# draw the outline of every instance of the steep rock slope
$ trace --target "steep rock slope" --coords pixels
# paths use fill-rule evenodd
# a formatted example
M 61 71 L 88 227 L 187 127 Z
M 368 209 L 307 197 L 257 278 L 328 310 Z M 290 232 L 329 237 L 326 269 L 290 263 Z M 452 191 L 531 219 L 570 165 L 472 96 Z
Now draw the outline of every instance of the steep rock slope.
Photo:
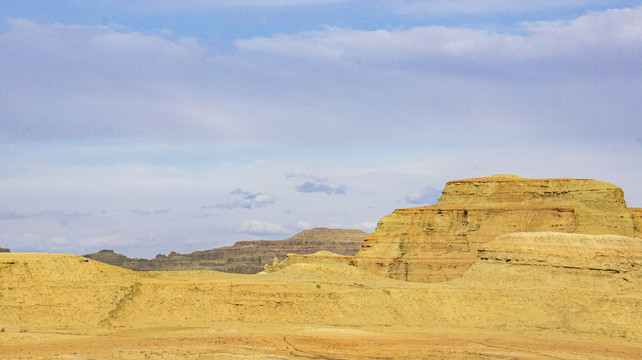
M 632 212 L 634 220 L 636 231 L 636 236 L 640 237 L 642 233 L 642 208 L 629 208 Z
M 160 255 L 153 259 L 132 259 L 109 250 L 103 250 L 97 253 L 85 255 L 85 257 L 110 264 L 136 270 L 213 270 L 234 273 L 253 274 L 262 271 L 265 264 L 272 263 L 274 257 L 284 259 L 289 253 L 308 254 L 320 251 L 328 251 L 343 255 L 352 255 L 356 254 L 367 234 L 361 230 L 349 229 L 314 228 L 303 231 L 287 239 L 271 241 L 270 240 L 240 241 L 231 246 L 224 247 L 203 251 L 198 251 L 188 254 L 180 254 L 173 252 L 168 256 Z
M 473 262 L 480 245 L 500 235 L 515 232 L 528 232 L 551 231 L 567 233 L 600 234 L 612 234 L 628 236 L 640 236 L 640 211 L 627 209 L 623 192 L 619 187 L 603 181 L 579 179 L 527 179 L 512 175 L 498 175 L 487 177 L 448 182 L 437 204 L 432 206 L 400 209 L 381 219 L 375 231 L 367 237 L 354 259 L 357 266 L 368 271 L 396 279 L 421 282 L 438 282 L 460 277 Z

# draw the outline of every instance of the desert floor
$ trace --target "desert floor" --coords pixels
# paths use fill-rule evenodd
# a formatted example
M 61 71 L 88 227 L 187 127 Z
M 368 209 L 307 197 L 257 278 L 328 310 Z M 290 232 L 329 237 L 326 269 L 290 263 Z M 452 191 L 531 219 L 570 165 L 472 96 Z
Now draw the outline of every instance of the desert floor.
M 568 334 L 547 332 L 543 333 L 517 334 L 499 331 L 410 328 L 384 328 L 306 327 L 277 324 L 273 326 L 250 326 L 244 323 L 220 323 L 207 328 L 164 328 L 57 331 L 37 332 L 30 331 L 0 332 L 0 359 L 57 359 L 80 360 L 127 359 L 375 359 L 424 358 L 447 359 L 639 359 L 642 352 L 641 344 L 633 344 L 623 339 L 595 336 L 589 339 Z
M 206 271 L 138 273 L 72 255 L 0 254 L 0 359 L 128 360 L 137 359 L 419 359 L 641 359 L 642 354 L 640 277 L 635 273 L 543 265 L 536 266 L 514 265 L 514 261 L 478 261 L 460 279 L 438 284 L 413 283 L 383 278 L 353 267 L 322 258 L 290 265 L 276 272 L 260 275 L 237 275 Z M 630 267 L 623 259 L 616 264 Z

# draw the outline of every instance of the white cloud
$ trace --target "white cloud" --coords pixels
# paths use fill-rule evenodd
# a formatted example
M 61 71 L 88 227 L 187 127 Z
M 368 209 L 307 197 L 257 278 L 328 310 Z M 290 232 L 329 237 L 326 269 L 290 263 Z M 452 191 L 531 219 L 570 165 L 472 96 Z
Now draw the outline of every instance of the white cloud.
M 160 11 L 175 11 L 215 10 L 224 7 L 286 7 L 295 6 L 322 5 L 331 4 L 346 1 L 348 0 L 186 0 L 182 1 L 162 0 L 135 0 L 134 5 L 144 9 Z
M 287 180 L 288 179 L 295 179 L 299 178 L 309 180 L 320 183 L 325 183 L 329 182 L 329 178 L 325 177 L 318 176 L 311 174 L 290 173 L 286 175 Z
M 384 64 L 388 66 L 406 66 L 410 63 L 427 71 L 443 71 L 446 64 L 456 71 L 462 66 L 471 67 L 504 65 L 510 63 L 521 63 L 525 65 L 532 61 L 540 61 L 556 58 L 561 62 L 576 62 L 569 56 L 596 55 L 606 58 L 617 57 L 621 60 L 627 60 L 631 53 L 612 54 L 614 49 L 642 52 L 642 6 L 634 9 L 618 9 L 597 13 L 591 13 L 569 21 L 547 21 L 524 23 L 522 29 L 526 34 L 495 33 L 487 30 L 462 27 L 427 26 L 408 29 L 367 31 L 329 27 L 321 31 L 313 31 L 292 35 L 279 34 L 271 38 L 258 37 L 237 41 L 237 47 L 244 51 L 257 51 L 288 57 L 302 57 L 317 61 L 326 60 L 351 63 L 358 60 L 359 64 Z M 591 62 L 584 58 L 582 62 Z
M 346 185 L 340 185 L 336 187 L 332 187 L 326 184 L 309 181 L 305 182 L 305 183 L 295 186 L 295 188 L 298 192 L 305 193 L 323 193 L 333 195 L 337 195 L 335 194 L 341 195 L 345 194 L 348 188 Z
M 358 229 L 362 230 L 367 233 L 370 233 L 375 231 L 377 224 L 377 222 L 362 222 L 360 223 L 356 223 L 349 227 L 351 228 Z
M 274 223 L 256 220 L 248 221 L 250 220 L 245 220 L 242 227 L 240 231 L 247 234 L 258 236 L 265 236 L 284 235 L 289 233 L 282 225 Z
M 574 139 L 606 127 L 607 139 L 632 133 L 631 124 L 639 109 L 633 103 L 640 91 L 635 80 L 641 72 L 636 60 L 642 56 L 642 7 L 593 13 L 567 22 L 524 23 L 525 34 L 502 34 L 480 29 L 428 26 L 408 29 L 365 31 L 330 27 L 320 31 L 237 41 L 237 54 L 219 54 L 192 39 L 157 33 L 142 33 L 113 28 L 34 23 L 26 20 L 13 20 L 0 38 L 0 52 L 7 54 L 0 62 L 9 78 L 0 84 L 0 124 L 4 141 L 53 139 L 142 138 L 173 142 L 193 141 L 241 146 L 269 146 L 286 143 L 307 146 L 371 142 L 453 141 L 505 136 L 534 137 L 543 135 L 542 128 L 562 125 L 557 133 Z M 626 126 L 607 126 L 614 113 Z M 584 122 L 584 133 L 576 134 L 580 120 Z
M 307 221 L 301 220 L 297 222 L 295 226 L 297 230 L 301 231 L 304 230 L 312 228 L 312 223 Z
M 59 247 L 64 246 L 68 244 L 68 240 L 66 238 L 62 237 L 54 237 L 49 240 L 49 243 L 54 246 Z
M 433 0 L 429 1 L 417 0 L 405 0 L 403 1 L 392 1 L 389 5 L 401 11 L 411 13 L 425 13 L 431 15 L 460 14 L 472 14 L 476 15 L 500 12 L 519 12 L 538 11 L 571 7 L 581 7 L 586 5 L 586 0 L 532 0 L 522 1 L 500 0 Z
M 365 138 L 416 140 L 423 135 L 426 141 L 487 139 L 492 142 L 511 137 L 532 141 L 551 134 L 548 128 L 556 128 L 553 136 L 575 141 L 597 134 L 591 141 L 617 141 L 633 132 L 639 133 L 638 107 L 634 104 L 641 90 L 636 84 L 642 73 L 637 60 L 642 57 L 642 7 L 591 13 L 573 20 L 529 23 L 514 33 L 498 33 L 486 30 L 461 27 L 427 26 L 408 29 L 367 31 L 329 27 L 324 30 L 237 41 L 237 47 L 251 56 L 263 55 L 268 69 L 271 62 L 292 62 L 309 72 L 301 75 L 314 80 L 308 93 L 320 102 L 331 105 L 324 109 L 330 123 L 346 118 L 346 133 L 358 133 L 355 124 L 359 124 Z M 343 83 L 329 101 L 322 89 L 338 83 L 343 78 Z M 349 98 L 351 114 L 342 112 L 344 104 Z M 612 118 L 618 118 L 619 126 L 612 126 Z M 312 69 L 324 69 L 323 75 Z
M 239 188 L 229 193 L 232 195 L 240 195 L 241 199 L 235 199 L 230 201 L 218 203 L 210 206 L 204 206 L 203 209 L 210 209 L 214 208 L 225 209 L 235 209 L 237 208 L 252 209 L 264 207 L 274 204 L 277 200 L 275 197 L 260 193 L 254 193 L 243 190 Z
M 85 248 L 105 248 L 112 249 L 125 246 L 130 245 L 134 242 L 133 239 L 126 239 L 120 235 L 105 235 L 107 236 L 102 236 L 82 238 L 77 240 L 77 243 L 82 245 Z
M 422 205 L 424 206 L 436 204 L 438 200 L 441 195 L 442 191 L 431 186 L 426 186 L 418 192 L 410 194 L 405 197 L 406 202 L 415 205 Z
M 172 209 L 166 208 L 164 209 L 149 210 L 141 209 L 132 209 L 130 212 L 135 215 L 147 216 L 154 215 L 165 215 L 170 213 Z

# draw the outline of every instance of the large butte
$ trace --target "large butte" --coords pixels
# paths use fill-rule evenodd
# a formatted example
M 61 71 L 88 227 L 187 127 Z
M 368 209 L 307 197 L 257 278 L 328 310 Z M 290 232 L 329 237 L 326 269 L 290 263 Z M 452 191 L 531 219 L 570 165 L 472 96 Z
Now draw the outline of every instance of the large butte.
M 590 234 L 611 234 L 642 238 L 642 209 L 627 208 L 622 188 L 603 181 L 580 179 L 530 179 L 512 175 L 496 175 L 487 177 L 453 181 L 447 183 L 437 204 L 430 206 L 400 209 L 381 219 L 375 231 L 366 238 L 361 249 L 354 258 L 355 265 L 368 271 L 395 279 L 420 282 L 438 282 L 460 277 L 475 260 L 478 247 L 500 235 L 518 232 L 552 232 Z

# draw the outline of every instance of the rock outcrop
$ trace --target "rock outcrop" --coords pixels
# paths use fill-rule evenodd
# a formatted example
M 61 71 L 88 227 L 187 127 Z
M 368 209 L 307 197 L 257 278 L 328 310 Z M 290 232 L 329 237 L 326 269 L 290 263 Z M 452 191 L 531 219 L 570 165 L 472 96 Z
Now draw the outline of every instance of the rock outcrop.
M 642 234 L 642 208 L 629 208 L 630 211 L 632 211 L 634 221 L 635 225 L 636 233 L 638 237 Z
M 448 182 L 437 204 L 432 206 L 400 209 L 381 219 L 375 231 L 366 238 L 361 249 L 354 258 L 354 264 L 365 270 L 396 279 L 420 282 L 440 282 L 460 277 L 474 261 L 479 246 L 503 234 L 518 232 L 535 232 L 550 231 L 566 233 L 599 234 L 612 234 L 626 236 L 640 236 L 640 210 L 626 208 L 623 191 L 619 187 L 603 181 L 579 179 L 527 179 L 512 175 L 498 175 L 487 177 Z
M 351 256 L 357 253 L 367 234 L 361 230 L 351 229 L 340 229 L 316 228 L 303 231 L 285 240 L 270 240 L 240 241 L 231 246 L 224 247 L 203 251 L 196 251 L 189 254 L 180 254 L 173 252 L 168 255 L 158 255 L 153 259 L 132 259 L 111 250 L 102 250 L 97 253 L 85 255 L 84 256 L 91 259 L 134 270 L 150 271 L 155 270 L 213 270 L 225 272 L 247 274 L 254 274 L 263 270 L 265 264 L 272 261 L 275 256 L 280 259 L 284 259 L 289 253 L 304 254 L 309 254 L 321 251 L 329 251 L 337 254 Z
M 6 248 L 4 248 L 0 247 L 0 253 L 4 252 L 6 253 L 10 252 L 10 249 Z
M 352 261 L 352 257 L 339 255 L 326 251 L 320 251 L 313 254 L 306 254 L 302 255 L 296 254 L 288 254 L 286 259 L 280 262 L 275 258 L 273 265 L 266 264 L 262 273 L 273 273 L 284 269 L 296 264 L 322 264 L 335 265 L 339 264 L 344 265 L 351 265 Z
M 400 281 L 378 276 L 334 259 L 336 255 L 323 252 L 312 256 L 301 257 L 274 272 L 255 275 L 229 274 L 209 271 L 137 272 L 111 266 L 77 256 L 42 254 L 0 254 L 0 326 L 16 333 L 22 328 L 30 330 L 103 328 L 122 327 L 130 328 L 207 327 L 217 323 L 226 324 L 235 323 L 270 324 L 277 329 L 280 324 L 364 326 L 434 329 L 445 328 L 493 331 L 501 330 L 512 333 L 551 331 L 558 334 L 572 334 L 590 339 L 598 335 L 629 339 L 629 344 L 642 344 L 642 244 L 638 238 L 608 235 L 563 234 L 547 232 L 509 234 L 480 245 L 475 262 L 462 277 L 448 282 L 431 284 Z
M 503 235 L 480 246 L 473 268 L 484 267 L 497 274 L 490 277 L 496 282 L 505 281 L 500 275 L 499 267 L 524 267 L 519 271 L 512 271 L 513 274 L 523 273 L 524 268 L 534 269 L 541 274 L 553 273 L 555 269 L 564 269 L 583 275 L 588 279 L 593 281 L 606 275 L 612 275 L 626 282 L 638 282 L 642 273 L 642 239 L 615 235 L 592 235 L 546 232 L 537 233 L 516 233 Z M 560 286 L 560 279 L 548 276 L 547 280 L 553 285 Z M 469 270 L 464 276 L 469 276 L 476 270 Z M 513 282 L 526 280 L 513 278 Z M 478 276 L 477 281 L 482 281 Z

